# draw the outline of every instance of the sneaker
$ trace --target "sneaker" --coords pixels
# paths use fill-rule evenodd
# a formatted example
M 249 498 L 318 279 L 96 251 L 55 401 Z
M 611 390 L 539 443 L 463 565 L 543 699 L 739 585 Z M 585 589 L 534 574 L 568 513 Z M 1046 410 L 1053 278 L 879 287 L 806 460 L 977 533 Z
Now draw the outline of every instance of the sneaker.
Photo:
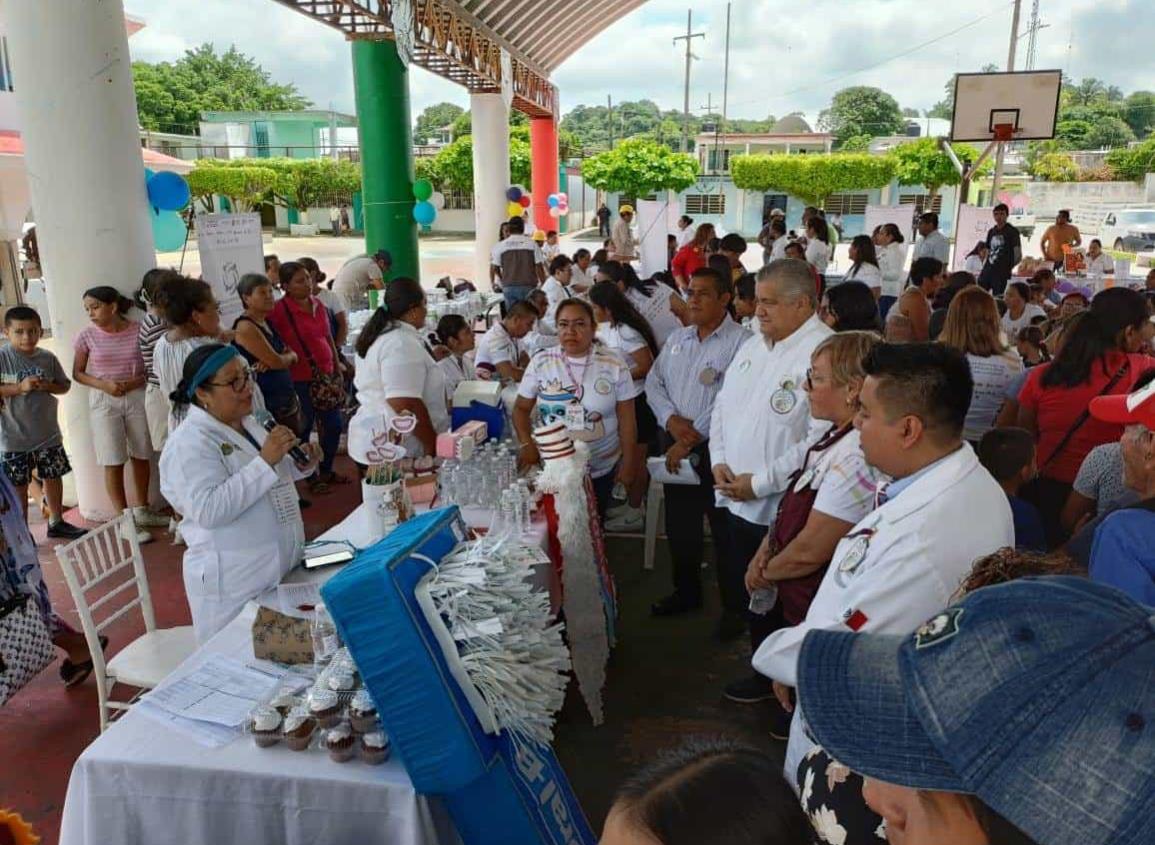
M 47 530 L 47 534 L 48 538 L 75 539 L 88 534 L 87 530 L 71 524 L 62 519 L 54 523 L 50 524 Z
M 171 517 L 157 513 L 145 507 L 133 507 L 133 518 L 138 528 L 169 528 Z
M 138 526 L 133 526 L 130 528 L 126 526 L 123 528 L 125 539 L 129 539 L 128 531 L 134 531 L 137 542 L 142 545 L 153 541 L 153 535 L 148 531 L 143 529 Z
M 726 699 L 739 703 L 748 704 L 760 702 L 775 698 L 771 680 L 759 674 L 754 674 L 748 677 L 732 682 L 725 687 L 723 694 Z
M 608 519 L 616 518 L 628 513 L 632 510 L 627 501 L 623 503 L 609 507 L 606 513 Z
M 616 533 L 635 533 L 641 531 L 645 524 L 645 514 L 641 508 L 631 508 L 627 507 L 626 511 L 606 521 L 605 528 L 607 532 Z

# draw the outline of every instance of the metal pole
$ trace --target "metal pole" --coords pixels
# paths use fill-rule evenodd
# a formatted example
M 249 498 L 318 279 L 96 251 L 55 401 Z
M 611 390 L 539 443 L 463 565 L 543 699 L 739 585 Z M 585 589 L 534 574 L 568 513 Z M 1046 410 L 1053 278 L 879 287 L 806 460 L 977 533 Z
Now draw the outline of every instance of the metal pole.
M 725 39 L 723 93 L 721 124 L 721 132 L 726 133 L 728 90 L 728 79 L 730 48 L 731 5 L 728 1 L 726 9 L 726 32 Z M 715 156 L 716 164 L 719 160 L 718 145 L 718 135 L 716 130 L 715 141 Z M 719 188 L 721 193 L 721 182 Z
M 691 52 L 692 26 L 692 10 L 688 10 L 687 17 L 686 49 L 684 83 L 684 101 L 683 124 L 681 151 L 686 153 L 688 150 L 689 106 L 690 77 L 692 56 Z
M 1013 72 L 1015 65 L 1016 50 L 1018 39 L 1018 32 L 1022 0 L 1015 0 L 1014 4 L 1006 71 Z M 994 175 L 992 181 L 992 198 L 996 197 L 1001 187 L 1004 164 L 1005 148 L 1005 143 L 1000 142 L 997 149 Z
M 607 94 L 607 117 L 608 139 L 608 147 L 611 151 L 613 148 L 613 121 L 612 96 Z

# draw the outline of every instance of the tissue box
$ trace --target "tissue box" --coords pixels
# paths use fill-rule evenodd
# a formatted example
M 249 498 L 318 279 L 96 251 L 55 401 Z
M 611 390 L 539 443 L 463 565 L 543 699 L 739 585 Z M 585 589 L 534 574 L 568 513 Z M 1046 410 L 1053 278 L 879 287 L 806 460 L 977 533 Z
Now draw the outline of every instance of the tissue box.
M 405 486 L 411 500 L 414 504 L 431 503 L 436 496 L 437 488 L 436 476 L 432 474 L 424 474 L 405 478 Z
M 488 426 L 484 421 L 472 420 L 464 423 L 457 428 L 450 432 L 439 434 L 436 441 L 436 452 L 438 457 L 447 458 L 458 458 L 467 457 L 464 450 L 470 450 L 484 442 L 488 436 Z M 469 445 L 463 447 L 463 441 L 472 441 Z
M 254 657 L 285 664 L 313 664 L 314 657 L 309 620 L 289 616 L 275 610 L 262 606 L 258 610 L 252 629 Z

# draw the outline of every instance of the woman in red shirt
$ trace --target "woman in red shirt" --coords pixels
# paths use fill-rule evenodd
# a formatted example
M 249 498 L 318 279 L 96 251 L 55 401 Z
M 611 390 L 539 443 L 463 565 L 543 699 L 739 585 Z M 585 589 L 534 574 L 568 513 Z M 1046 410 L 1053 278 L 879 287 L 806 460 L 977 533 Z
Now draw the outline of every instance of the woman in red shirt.
M 318 373 L 333 374 L 343 369 L 342 359 L 333 341 L 328 310 L 312 293 L 311 277 L 306 267 L 298 262 L 285 262 L 279 268 L 279 280 L 285 295 L 274 307 L 266 319 L 298 358 L 290 368 L 290 375 L 301 404 L 303 419 L 302 442 L 308 442 L 316 419 L 323 457 L 317 472 L 309 481 L 310 489 L 316 493 L 328 492 L 330 485 L 348 483 L 349 479 L 333 471 L 333 464 L 341 435 L 343 420 L 340 407 L 325 410 L 314 407 L 309 386 L 314 378 L 314 367 Z
M 685 291 L 688 287 L 690 278 L 697 269 L 706 266 L 708 257 L 707 248 L 709 243 L 715 236 L 715 229 L 712 223 L 704 223 L 699 225 L 692 240 L 678 250 L 673 259 L 671 267 L 675 282 L 679 291 Z
M 1091 418 L 1087 410 L 1091 399 L 1098 395 L 1129 393 L 1142 372 L 1155 364 L 1155 359 L 1137 353 L 1151 329 L 1145 301 L 1140 293 L 1124 288 L 1110 288 L 1095 296 L 1088 313 L 1072 331 L 1053 361 L 1032 368 L 1019 396 L 1018 424 L 1035 434 L 1039 476 L 1024 492 L 1042 511 L 1049 546 L 1055 547 L 1065 539 L 1059 516 L 1085 456 L 1096 446 L 1119 440 L 1123 427 Z

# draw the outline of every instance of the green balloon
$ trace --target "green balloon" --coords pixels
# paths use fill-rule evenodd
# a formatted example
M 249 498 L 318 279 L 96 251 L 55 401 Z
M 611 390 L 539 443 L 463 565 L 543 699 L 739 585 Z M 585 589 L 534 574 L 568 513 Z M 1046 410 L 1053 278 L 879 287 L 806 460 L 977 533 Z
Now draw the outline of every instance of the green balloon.
M 433 195 L 433 187 L 431 182 L 427 179 L 417 179 L 413 186 L 413 194 L 416 200 L 420 202 L 426 201 Z

